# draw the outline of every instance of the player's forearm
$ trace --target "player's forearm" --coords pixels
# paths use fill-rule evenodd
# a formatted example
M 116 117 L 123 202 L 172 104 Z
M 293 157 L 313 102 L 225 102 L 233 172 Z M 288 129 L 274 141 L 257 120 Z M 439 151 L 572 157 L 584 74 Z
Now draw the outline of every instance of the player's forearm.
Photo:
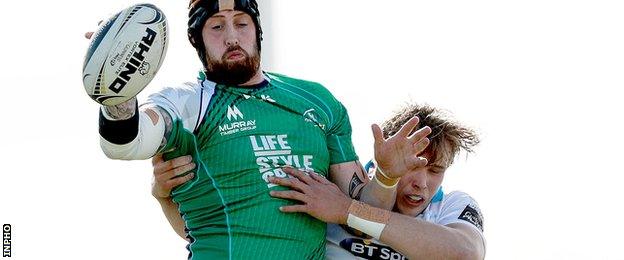
M 402 253 L 409 259 L 483 259 L 485 254 L 483 244 L 480 237 L 472 237 L 466 232 L 462 230 L 435 224 L 419 219 L 393 212 L 388 223 L 381 234 L 380 241 L 388 245 L 394 249 Z
M 130 100 L 115 106 L 103 106 L 100 111 L 99 127 L 99 131 L 101 138 L 101 148 L 108 158 L 115 159 L 129 160 L 146 159 L 152 157 L 157 151 L 163 147 L 166 142 L 164 138 L 167 134 L 167 130 L 171 131 L 171 119 L 165 111 L 157 107 L 141 107 L 140 112 L 137 106 L 136 97 Z
M 174 202 L 173 202 L 171 198 L 157 198 L 157 200 L 161 206 L 162 210 L 164 214 L 171 226 L 178 235 L 183 239 L 188 240 L 186 236 L 185 227 L 185 223 L 178 210 L 178 205 Z
M 396 196 L 396 190 L 398 179 L 389 179 L 385 177 L 379 173 L 379 168 L 377 168 L 374 176 L 372 180 L 368 182 L 364 188 L 362 189 L 362 193 L 360 201 L 364 202 L 372 206 L 379 208 L 390 210 L 393 208 L 395 202 Z
M 388 210 L 392 209 L 395 201 L 396 193 L 396 187 L 390 189 L 385 187 L 381 186 L 373 180 L 374 181 L 369 181 L 363 188 L 359 200 L 369 205 L 379 208 Z
M 363 232 L 377 239 L 403 254 L 410 259 L 484 259 L 484 243 L 482 237 L 474 228 L 462 223 L 456 223 L 445 226 L 435 224 L 409 216 L 370 206 L 353 200 L 347 211 L 348 215 L 345 219 L 345 223 L 340 223 Z

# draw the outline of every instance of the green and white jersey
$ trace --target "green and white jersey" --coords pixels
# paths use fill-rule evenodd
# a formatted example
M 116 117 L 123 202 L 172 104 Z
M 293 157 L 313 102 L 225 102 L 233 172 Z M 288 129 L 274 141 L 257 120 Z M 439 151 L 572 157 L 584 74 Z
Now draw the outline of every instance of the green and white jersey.
M 251 87 L 222 86 L 200 78 L 200 82 L 166 89 L 149 97 L 149 102 L 165 109 L 174 120 L 174 126 L 165 148 L 165 160 L 190 153 L 198 165 L 195 178 L 172 191 L 172 199 L 179 204 L 179 210 L 185 222 L 190 242 L 188 248 L 192 259 L 324 259 L 326 224 L 305 214 L 280 213 L 279 207 L 294 202 L 270 197 L 269 190 L 282 190 L 286 188 L 268 183 L 268 176 L 287 177 L 281 168 L 288 165 L 301 169 L 312 170 L 327 177 L 330 165 L 357 160 L 351 140 L 351 128 L 346 109 L 321 84 L 290 78 L 282 75 L 267 73 L 265 82 Z

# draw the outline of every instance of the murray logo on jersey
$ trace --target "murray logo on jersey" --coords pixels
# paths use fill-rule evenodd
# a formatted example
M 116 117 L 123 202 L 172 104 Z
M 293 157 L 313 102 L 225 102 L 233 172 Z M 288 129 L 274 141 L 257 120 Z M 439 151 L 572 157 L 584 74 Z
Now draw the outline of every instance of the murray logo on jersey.
M 259 168 L 258 168 L 263 180 L 267 183 L 267 187 L 270 188 L 278 185 L 267 182 L 269 176 L 283 178 L 288 176 L 281 168 L 285 166 L 291 166 L 306 171 L 314 171 L 312 164 L 313 159 L 313 155 L 292 155 L 292 149 L 287 141 L 288 137 L 285 133 L 281 135 L 272 135 L 250 136 L 250 142 Z
M 244 119 L 244 117 L 243 115 L 238 108 L 234 105 L 235 106 L 228 106 L 227 113 L 227 117 L 230 122 L 232 119 L 232 118 L 236 120 L 240 118 L 240 119 Z
M 219 126 L 219 130 L 222 137 L 223 136 L 228 135 L 244 131 L 252 130 L 256 129 L 256 120 L 245 120 L 244 115 L 241 111 L 236 105 L 231 105 L 233 106 L 228 106 L 226 115 L 227 119 L 227 123 L 223 124 Z

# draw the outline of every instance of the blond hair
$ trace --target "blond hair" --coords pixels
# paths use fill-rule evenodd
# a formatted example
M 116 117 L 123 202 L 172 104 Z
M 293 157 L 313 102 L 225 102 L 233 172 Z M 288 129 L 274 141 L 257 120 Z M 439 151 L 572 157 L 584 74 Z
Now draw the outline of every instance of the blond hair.
M 430 152 L 431 156 L 429 159 L 430 164 L 438 163 L 445 167 L 449 167 L 453 162 L 454 158 L 463 150 L 468 153 L 472 153 L 474 147 L 481 141 L 475 131 L 453 120 L 448 112 L 428 105 L 421 105 L 413 103 L 408 103 L 390 119 L 384 122 L 382 126 L 384 137 L 387 138 L 393 135 L 401 129 L 402 125 L 415 116 L 418 116 L 420 120 L 417 127 L 412 132 L 422 127 L 428 126 L 432 129 L 432 133 L 428 136 L 430 143 L 424 152 Z

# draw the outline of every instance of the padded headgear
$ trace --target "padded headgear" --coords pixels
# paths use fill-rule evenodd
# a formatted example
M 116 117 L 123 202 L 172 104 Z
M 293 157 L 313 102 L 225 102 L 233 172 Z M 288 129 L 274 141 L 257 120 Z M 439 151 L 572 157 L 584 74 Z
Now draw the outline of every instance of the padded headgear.
M 255 0 L 190 0 L 189 5 L 188 36 L 192 45 L 196 50 L 205 69 L 207 68 L 205 46 L 202 36 L 202 30 L 204 25 L 208 18 L 221 11 L 226 10 L 235 10 L 244 12 L 250 15 L 256 27 L 256 36 L 258 51 L 261 49 L 262 31 L 260 24 L 258 4 Z

